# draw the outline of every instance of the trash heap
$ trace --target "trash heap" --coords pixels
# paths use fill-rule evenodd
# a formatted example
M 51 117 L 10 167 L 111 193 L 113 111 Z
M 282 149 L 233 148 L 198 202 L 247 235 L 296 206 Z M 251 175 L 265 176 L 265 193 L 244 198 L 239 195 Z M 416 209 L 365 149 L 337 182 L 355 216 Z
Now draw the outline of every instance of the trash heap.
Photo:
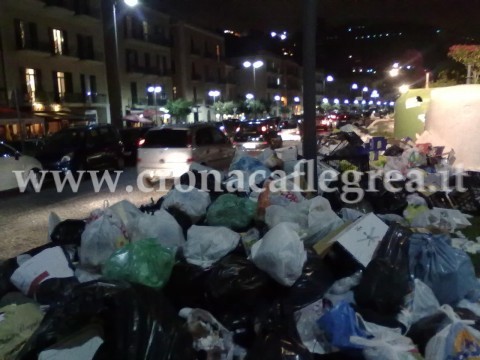
M 293 187 L 291 178 L 285 180 L 286 187 L 279 189 L 269 185 L 275 180 L 275 169 L 292 169 L 298 160 L 295 148 L 267 150 L 256 158 L 239 153 L 230 168 L 249 174 L 265 169 L 265 176 L 255 177 L 261 192 L 239 187 L 234 191 L 225 191 L 235 179 L 225 177 L 220 183 L 208 177 L 208 191 L 199 190 L 200 182 L 190 183 L 187 176 L 182 176 L 179 184 L 158 200 L 138 208 L 126 200 L 93 211 L 87 219 L 69 219 L 61 221 L 53 214 L 50 219 L 50 243 L 0 263 L 0 359 L 219 359 L 286 360 L 339 359 L 394 360 L 403 359 L 478 359 L 480 355 L 480 285 L 475 273 L 475 257 L 480 245 L 472 234 L 477 231 L 475 212 L 462 211 L 450 201 L 452 194 L 388 192 L 383 188 L 374 193 L 366 192 L 362 201 L 350 205 L 340 199 L 342 184 L 335 179 L 328 183 L 335 191 L 316 196 Z M 329 152 L 320 144 L 319 171 L 334 169 L 340 174 L 351 167 L 371 166 L 355 133 L 341 133 L 330 137 Z M 386 160 L 382 168 L 429 165 L 429 157 L 416 146 L 402 142 L 381 151 Z M 470 174 L 470 189 L 480 182 L 474 174 Z M 200 172 L 193 171 L 195 179 L 201 179 Z

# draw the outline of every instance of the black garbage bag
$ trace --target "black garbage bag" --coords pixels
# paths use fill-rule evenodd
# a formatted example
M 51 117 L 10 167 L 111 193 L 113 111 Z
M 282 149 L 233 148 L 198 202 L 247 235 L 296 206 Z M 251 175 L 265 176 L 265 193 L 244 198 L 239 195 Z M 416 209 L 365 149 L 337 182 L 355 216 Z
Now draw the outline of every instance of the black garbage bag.
M 0 299 L 8 293 L 16 291 L 15 286 L 11 283 L 10 278 L 15 270 L 19 266 L 15 258 L 10 258 L 0 263 Z
M 393 145 L 384 151 L 384 156 L 399 156 L 405 151 L 400 146 L 396 145 Z
M 413 324 L 407 332 L 406 336 L 411 338 L 412 340 L 417 346 L 421 354 L 425 356 L 425 351 L 428 341 L 444 328 L 452 322 L 444 312 L 439 312 L 437 313 L 423 318 Z
M 34 298 L 39 304 L 46 305 L 53 305 L 56 303 L 62 302 L 73 290 L 80 282 L 74 277 L 69 277 L 67 278 L 51 278 L 44 281 L 40 283 L 36 289 L 34 294 Z
M 335 278 L 329 266 L 327 266 L 321 257 L 312 252 L 309 252 L 300 277 L 291 287 L 283 287 L 284 295 L 283 300 L 286 306 L 291 307 L 295 311 L 300 309 L 322 298 L 325 293 L 332 285 L 335 281 Z
M 336 281 L 337 280 L 351 276 L 360 270 L 363 270 L 364 268 L 349 252 L 338 243 L 334 243 L 326 254 L 324 258 L 324 262 L 331 271 Z
M 183 231 L 184 237 L 187 238 L 187 234 L 188 230 L 192 225 L 193 224 L 191 218 L 191 217 L 181 210 L 175 207 L 171 207 L 166 209 L 175 219 L 177 222 L 181 227 Z
M 206 279 L 211 269 L 204 269 L 199 266 L 187 263 L 184 259 L 176 262 L 172 270 L 170 278 L 163 290 L 163 292 L 177 311 L 185 307 L 198 308 L 209 310 L 206 294 Z
M 379 315 L 394 316 L 399 313 L 405 300 L 405 296 L 411 292 L 413 288 L 409 268 L 409 238 L 411 234 L 410 230 L 395 223 L 388 231 L 380 243 L 372 260 L 368 265 L 365 270 L 358 286 L 354 288 L 355 299 L 361 313 L 362 308 L 369 309 L 378 313 Z
M 161 197 L 155 202 L 152 197 L 151 202 L 151 203 L 142 205 L 138 208 L 141 212 L 153 215 L 155 212 L 160 210 L 163 202 L 164 201 L 164 197 Z
M 244 256 L 236 254 L 229 254 L 223 258 L 213 266 L 207 278 L 207 288 L 209 299 L 219 307 L 228 308 L 236 308 L 240 307 L 245 311 L 256 307 L 259 303 L 274 294 L 277 288 L 275 282 L 266 273 L 259 269 L 249 260 Z
M 139 285 L 130 285 L 125 283 L 105 282 L 99 282 L 87 283 L 77 286 L 71 295 L 61 304 L 50 309 L 39 327 L 18 355 L 17 360 L 36 359 L 41 351 L 60 342 L 70 335 L 74 334 L 88 326 L 95 324 L 102 327 L 104 342 L 96 354 L 95 359 L 119 359 L 123 360 L 152 359 L 166 360 L 177 359 L 197 359 L 195 352 L 192 347 L 192 338 L 182 326 L 182 322 L 161 293 L 149 288 Z
M 297 332 L 292 310 L 283 307 L 278 303 L 273 305 L 269 312 L 261 321 L 258 327 L 257 338 L 252 348 L 248 350 L 245 360 L 314 360 L 313 356 L 303 344 Z
M 373 207 L 375 213 L 380 214 L 395 214 L 402 215 L 404 210 L 408 205 L 406 198 L 408 193 L 405 189 L 405 181 L 401 180 L 397 181 L 390 181 L 389 184 L 393 187 L 401 190 L 397 192 L 393 192 L 386 189 L 384 185 L 383 179 L 377 177 L 374 181 L 374 188 L 378 191 L 365 191 L 365 199 L 370 202 Z
M 71 245 L 80 246 L 81 242 L 81 236 L 87 223 L 83 220 L 68 219 L 63 221 L 56 225 L 50 237 L 52 242 L 58 245 Z

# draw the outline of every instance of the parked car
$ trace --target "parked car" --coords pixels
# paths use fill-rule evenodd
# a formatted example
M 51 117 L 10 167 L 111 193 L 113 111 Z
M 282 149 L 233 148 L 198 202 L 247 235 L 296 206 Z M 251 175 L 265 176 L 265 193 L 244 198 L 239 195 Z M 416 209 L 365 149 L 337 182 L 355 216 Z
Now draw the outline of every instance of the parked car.
M 228 168 L 234 156 L 235 149 L 229 139 L 213 124 L 206 124 L 196 123 L 194 124 L 166 125 L 162 127 L 153 128 L 146 133 L 144 139 L 140 141 L 140 145 L 138 150 L 137 169 L 138 174 L 144 173 L 144 178 L 151 183 L 163 178 L 176 178 L 188 171 L 193 162 L 220 170 Z
M 232 139 L 235 134 L 235 131 L 239 124 L 240 124 L 240 120 L 238 119 L 228 119 L 217 122 L 219 130 L 223 132 L 225 136 L 226 136 L 230 139 Z
M 113 126 L 106 124 L 92 125 L 74 127 L 63 129 L 58 132 L 53 134 L 45 139 L 45 143 L 37 156 L 45 169 L 62 171 L 97 170 L 123 169 L 124 165 L 123 152 L 123 145 L 118 132 Z
M 38 175 L 42 168 L 41 163 L 34 158 L 29 156 L 23 155 L 18 151 L 12 147 L 0 141 L 0 191 L 10 190 L 18 188 L 17 178 L 13 171 L 24 171 L 24 179 L 28 177 L 32 172 Z M 27 187 L 27 191 L 33 191 L 33 187 L 31 183 Z
M 296 117 L 289 120 L 282 121 L 279 126 L 280 128 L 279 134 L 283 141 L 301 141 L 303 134 L 303 119 Z
M 269 147 L 276 148 L 282 147 L 282 139 L 276 130 L 272 130 L 267 123 L 260 121 L 241 122 L 236 131 L 233 142 L 235 146 L 244 150 L 261 150 Z
M 138 151 L 138 145 L 140 140 L 143 139 L 147 131 L 151 129 L 151 127 L 136 127 L 132 128 L 120 129 L 120 136 L 124 147 L 123 152 L 123 156 L 126 163 L 135 165 Z
M 37 153 L 41 148 L 43 145 L 43 140 L 44 139 L 41 138 L 37 139 L 26 139 L 23 143 L 23 149 L 22 146 L 22 142 L 19 140 L 6 142 L 7 144 L 24 155 L 27 155 L 32 157 L 36 157 Z

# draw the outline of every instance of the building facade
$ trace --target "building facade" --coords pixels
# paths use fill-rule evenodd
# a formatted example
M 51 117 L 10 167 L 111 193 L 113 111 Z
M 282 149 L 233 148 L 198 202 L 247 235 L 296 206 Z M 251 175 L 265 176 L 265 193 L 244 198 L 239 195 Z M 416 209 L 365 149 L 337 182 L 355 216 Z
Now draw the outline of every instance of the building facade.
M 0 4 L 0 29 L 2 61 L 1 90 L 0 94 L 2 104 L 14 107 L 18 104 L 21 110 L 32 110 L 43 120 L 31 127 L 27 124 L 27 133 L 38 135 L 56 131 L 63 126 L 75 121 L 84 122 L 92 121 L 109 122 L 108 101 L 103 46 L 103 35 L 99 0 L 3 0 Z M 18 136 L 19 130 L 13 123 L 11 131 Z
M 236 96 L 236 88 L 233 76 L 233 67 L 227 65 L 225 57 L 225 41 L 223 36 L 188 24 L 181 21 L 178 21 L 172 24 L 174 74 L 173 95 L 174 99 L 183 98 L 194 103 L 194 112 L 188 117 L 187 121 L 213 121 L 216 117 L 212 107 L 213 102 L 219 100 L 226 101 L 233 100 Z
M 162 122 L 164 113 L 160 110 L 167 101 L 173 98 L 173 79 L 174 64 L 172 60 L 172 41 L 169 16 L 142 5 L 131 8 L 119 5 L 117 15 L 119 66 L 123 113 L 127 114 L 136 110 L 156 110 L 156 115 L 151 116 L 158 123 Z

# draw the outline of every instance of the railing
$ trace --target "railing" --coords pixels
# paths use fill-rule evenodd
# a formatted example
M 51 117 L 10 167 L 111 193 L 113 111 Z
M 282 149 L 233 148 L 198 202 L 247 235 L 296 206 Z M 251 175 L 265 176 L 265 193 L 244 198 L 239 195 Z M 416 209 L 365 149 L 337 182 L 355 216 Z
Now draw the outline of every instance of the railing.
M 104 54 L 100 52 L 94 52 L 92 53 L 77 51 L 77 57 L 81 60 L 92 61 L 96 61 L 103 62 L 105 58 L 104 59 Z
M 171 47 L 172 46 L 172 42 L 171 39 L 167 38 L 166 36 L 156 35 L 152 35 L 149 39 L 148 41 L 155 44 L 167 47 Z
M 52 47 L 50 43 L 46 42 L 27 42 L 24 47 L 20 46 L 16 48 L 19 50 L 25 50 L 36 51 L 46 53 L 52 53 Z

